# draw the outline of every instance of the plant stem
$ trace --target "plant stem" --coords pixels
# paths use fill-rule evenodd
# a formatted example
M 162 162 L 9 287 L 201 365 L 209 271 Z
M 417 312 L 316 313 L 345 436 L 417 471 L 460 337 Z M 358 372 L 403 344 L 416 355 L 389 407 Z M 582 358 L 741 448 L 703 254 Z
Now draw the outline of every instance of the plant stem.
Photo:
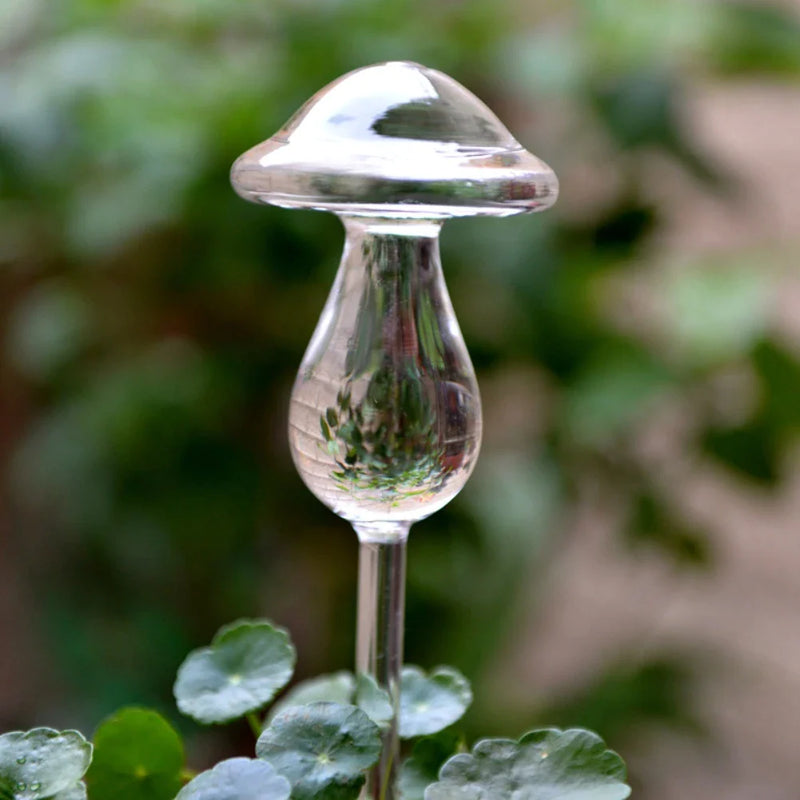
M 189 768 L 185 768 L 181 770 L 180 775 L 181 780 L 184 784 L 190 782 L 193 778 L 197 776 L 197 772 Z
M 263 730 L 263 724 L 256 712 L 251 712 L 246 715 L 246 718 L 256 738 L 260 737 Z
M 398 713 L 403 644 L 406 554 L 409 523 L 376 523 L 372 524 L 353 524 L 360 540 L 359 565 L 358 618 L 356 660 L 357 671 L 371 675 L 380 687 L 389 694 L 393 710 L 392 719 L 383 733 L 383 748 L 379 762 L 370 774 L 362 797 L 371 800 L 394 800 L 396 771 L 399 758 Z

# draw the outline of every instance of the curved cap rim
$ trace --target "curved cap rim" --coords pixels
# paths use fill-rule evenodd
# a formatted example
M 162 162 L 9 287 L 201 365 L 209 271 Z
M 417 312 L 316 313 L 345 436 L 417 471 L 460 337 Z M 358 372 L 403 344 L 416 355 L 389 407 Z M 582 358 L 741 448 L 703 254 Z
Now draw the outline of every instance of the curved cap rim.
M 398 213 L 420 216 L 504 215 L 543 210 L 556 202 L 559 181 L 550 167 L 521 146 L 496 117 L 479 99 L 447 75 L 411 62 L 388 62 L 358 69 L 339 78 L 312 97 L 277 134 L 242 154 L 232 166 L 231 180 L 236 192 L 248 200 L 282 206 L 355 213 Z

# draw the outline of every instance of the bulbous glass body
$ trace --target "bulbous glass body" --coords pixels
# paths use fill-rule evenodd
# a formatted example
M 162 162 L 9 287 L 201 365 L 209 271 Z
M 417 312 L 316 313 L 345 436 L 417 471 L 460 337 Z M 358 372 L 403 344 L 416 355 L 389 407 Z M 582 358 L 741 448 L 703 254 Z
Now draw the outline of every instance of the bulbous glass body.
M 337 277 L 301 365 L 290 400 L 289 439 L 295 466 L 309 489 L 336 514 L 354 523 L 414 522 L 436 512 L 459 492 L 475 465 L 481 438 L 481 407 L 475 375 L 443 280 L 438 247 L 439 222 L 343 216 L 347 238 Z

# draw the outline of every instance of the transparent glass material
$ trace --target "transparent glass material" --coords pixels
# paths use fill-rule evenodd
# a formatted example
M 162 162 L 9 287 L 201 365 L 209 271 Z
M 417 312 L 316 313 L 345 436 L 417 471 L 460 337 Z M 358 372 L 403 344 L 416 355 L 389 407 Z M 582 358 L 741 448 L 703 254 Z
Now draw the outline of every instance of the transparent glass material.
M 277 134 L 243 154 L 232 167 L 232 181 L 237 192 L 245 199 L 288 207 L 305 207 L 338 212 L 440 219 L 457 216 L 482 215 L 502 216 L 545 209 L 557 200 L 558 182 L 550 167 L 519 144 L 488 107 L 465 88 L 443 73 L 410 62 L 391 62 L 357 70 L 338 79 L 311 98 Z
M 476 463 L 481 433 L 480 401 L 474 372 L 449 299 L 439 263 L 438 223 L 345 217 L 347 239 L 339 272 L 302 364 L 291 398 L 289 428 L 291 450 L 298 470 L 309 489 L 338 515 L 354 523 L 415 522 L 438 510 L 459 492 Z
M 481 407 L 475 375 L 446 290 L 439 257 L 438 234 L 445 218 L 470 215 L 501 216 L 543 210 L 557 200 L 558 182 L 550 167 L 523 148 L 482 102 L 450 77 L 412 62 L 393 62 L 366 67 L 341 77 L 312 97 L 277 134 L 238 157 L 231 170 L 232 185 L 244 199 L 286 207 L 333 211 L 342 219 L 347 237 L 336 279 L 299 370 L 290 401 L 289 445 L 299 474 L 316 497 L 353 525 L 360 541 L 356 666 L 386 692 L 396 714 L 384 731 L 382 759 L 370 775 L 362 796 L 371 800 L 393 800 L 399 756 L 397 715 L 402 654 L 406 546 L 410 525 L 440 509 L 460 491 L 474 468 L 481 441 Z

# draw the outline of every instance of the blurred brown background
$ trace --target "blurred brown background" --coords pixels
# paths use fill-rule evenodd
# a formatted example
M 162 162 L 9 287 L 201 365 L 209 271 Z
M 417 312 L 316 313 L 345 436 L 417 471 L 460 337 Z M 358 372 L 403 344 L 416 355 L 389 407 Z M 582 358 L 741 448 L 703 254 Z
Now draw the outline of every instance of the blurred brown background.
M 356 537 L 305 491 L 291 465 L 284 431 L 289 387 L 332 280 L 343 242 L 339 223 L 328 215 L 257 208 L 235 198 L 226 174 L 237 154 L 271 134 L 314 91 L 347 70 L 384 59 L 410 59 L 443 69 L 488 102 L 522 143 L 551 164 L 563 182 L 558 206 L 540 217 L 449 222 L 442 239 L 445 275 L 482 387 L 487 429 L 479 467 L 457 502 L 412 531 L 410 560 L 407 659 L 427 666 L 452 662 L 472 679 L 478 700 L 466 720 L 470 734 L 516 734 L 541 723 L 594 727 L 628 759 L 636 798 L 794 800 L 800 793 L 800 538 L 795 521 L 800 510 L 800 280 L 797 275 L 800 156 L 800 3 L 601 0 L 562 3 L 327 0 L 170 0 L 4 0 L 0 8 L 0 432 L 0 730 L 44 724 L 91 729 L 122 703 L 152 704 L 171 716 L 194 741 L 193 762 L 238 749 L 240 731 L 200 731 L 174 714 L 170 685 L 182 656 L 235 616 L 265 615 L 290 628 L 299 650 L 299 677 L 351 664 Z

